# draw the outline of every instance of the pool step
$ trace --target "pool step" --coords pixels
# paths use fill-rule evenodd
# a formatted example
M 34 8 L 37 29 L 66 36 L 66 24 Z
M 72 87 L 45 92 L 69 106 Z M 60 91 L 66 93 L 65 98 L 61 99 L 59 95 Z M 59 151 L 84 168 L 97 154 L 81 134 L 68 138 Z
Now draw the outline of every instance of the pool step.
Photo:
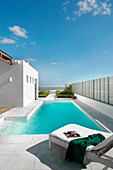
M 13 120 L 28 120 L 37 109 L 43 104 L 43 100 L 38 100 L 36 101 L 35 101 L 30 104 L 26 107 L 17 107 L 13 109 L 11 109 L 11 110 L 6 113 L 8 114 L 4 117 L 4 121 Z

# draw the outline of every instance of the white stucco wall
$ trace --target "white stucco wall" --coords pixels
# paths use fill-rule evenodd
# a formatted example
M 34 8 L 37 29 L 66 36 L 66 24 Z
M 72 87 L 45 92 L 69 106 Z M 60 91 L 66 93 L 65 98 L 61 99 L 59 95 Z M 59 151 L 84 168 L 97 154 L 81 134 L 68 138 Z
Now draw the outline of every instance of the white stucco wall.
M 100 102 L 86 97 L 79 95 L 75 93 L 74 95 L 77 96 L 77 99 L 84 103 L 97 110 L 112 118 L 113 118 L 113 106 Z
M 32 67 L 27 63 L 24 61 L 23 62 L 23 106 L 25 106 L 35 100 L 35 79 L 37 79 L 37 99 L 38 97 L 38 72 Z M 28 83 L 27 80 L 27 75 L 28 77 Z M 31 78 L 31 83 L 30 80 L 30 76 Z
M 20 64 L 13 62 L 13 65 L 10 65 L 0 60 L 0 107 L 10 107 L 21 106 L 23 105 L 23 101 L 22 94 L 23 93 L 22 88 L 23 90 L 22 85 L 23 87 L 22 80 L 23 82 L 22 76 L 23 72 L 22 63 L 21 61 Z M 12 82 L 10 82 L 10 77 L 12 78 Z
M 13 65 L 10 65 L 0 60 L 0 107 L 21 107 L 25 106 L 35 100 L 35 79 L 37 79 L 37 99 L 38 97 L 38 72 L 34 69 L 27 63 L 23 60 L 15 60 L 13 61 Z M 28 84 L 26 81 L 26 77 L 28 75 L 29 80 Z M 30 81 L 30 76 L 31 78 L 31 84 Z M 32 77 L 33 79 L 34 77 L 34 83 L 33 81 Z M 12 79 L 11 83 L 10 80 L 10 79 Z

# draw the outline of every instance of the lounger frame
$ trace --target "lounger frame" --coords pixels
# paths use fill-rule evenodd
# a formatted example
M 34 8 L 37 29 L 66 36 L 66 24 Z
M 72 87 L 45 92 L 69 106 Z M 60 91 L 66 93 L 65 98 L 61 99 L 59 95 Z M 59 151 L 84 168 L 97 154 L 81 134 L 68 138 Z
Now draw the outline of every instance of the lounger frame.
M 112 137 L 113 139 L 113 133 L 110 133 L 109 137 L 104 141 L 94 147 L 95 146 L 89 147 L 87 147 L 87 148 L 84 159 L 85 164 L 88 164 L 90 162 L 98 162 L 103 164 L 109 167 L 113 168 L 113 158 L 109 156 L 105 155 L 106 152 L 110 150 L 113 146 L 113 142 Z M 66 141 L 61 138 L 54 135 L 53 134 L 52 132 L 49 136 L 49 149 L 52 149 L 52 143 L 54 143 L 61 146 L 65 148 L 68 148 L 69 142 L 70 141 Z M 108 141 L 108 143 L 107 147 L 103 148 L 101 148 L 101 145 L 105 143 L 105 141 Z M 111 139 L 111 141 L 109 144 L 109 139 Z M 99 151 L 98 149 L 99 147 Z

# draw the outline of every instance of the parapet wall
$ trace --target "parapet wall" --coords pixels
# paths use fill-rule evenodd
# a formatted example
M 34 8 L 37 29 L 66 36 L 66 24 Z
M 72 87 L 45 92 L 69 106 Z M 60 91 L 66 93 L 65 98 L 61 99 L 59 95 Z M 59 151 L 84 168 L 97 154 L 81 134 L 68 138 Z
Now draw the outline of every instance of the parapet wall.
M 109 77 L 108 77 L 96 79 L 82 82 L 77 83 L 73 83 L 72 85 L 72 89 L 73 93 L 75 93 L 79 95 L 87 97 L 95 100 L 109 104 L 112 104 L 113 106 L 113 76 Z

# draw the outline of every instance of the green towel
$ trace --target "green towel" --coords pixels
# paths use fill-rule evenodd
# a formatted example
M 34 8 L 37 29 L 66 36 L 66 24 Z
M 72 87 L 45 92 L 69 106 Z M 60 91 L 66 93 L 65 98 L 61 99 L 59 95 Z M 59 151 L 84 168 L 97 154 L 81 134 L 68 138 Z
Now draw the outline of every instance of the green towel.
M 104 140 L 106 138 L 103 135 L 98 133 L 99 134 L 93 134 L 88 136 L 88 137 L 76 139 L 71 141 L 69 144 L 65 157 L 65 160 L 68 160 L 69 162 L 74 161 L 81 163 L 85 169 L 86 165 L 84 163 L 84 159 L 85 153 L 87 146 L 94 145 L 94 146 L 98 144 Z

